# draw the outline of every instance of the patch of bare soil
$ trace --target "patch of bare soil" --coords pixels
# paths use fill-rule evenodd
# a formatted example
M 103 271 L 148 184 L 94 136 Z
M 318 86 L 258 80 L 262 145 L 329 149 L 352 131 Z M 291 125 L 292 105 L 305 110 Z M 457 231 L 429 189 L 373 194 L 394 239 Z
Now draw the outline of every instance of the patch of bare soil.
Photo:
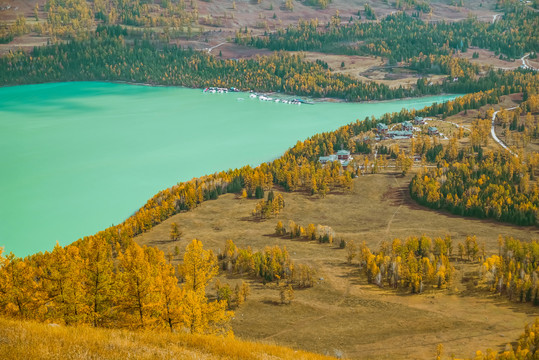
M 456 56 L 467 59 L 474 63 L 481 65 L 491 66 L 495 68 L 506 69 L 515 69 L 522 65 L 522 62 L 518 59 L 512 61 L 500 60 L 498 55 L 497 57 L 494 52 L 485 49 L 481 49 L 473 47 L 470 47 L 467 52 L 460 53 Z M 478 53 L 479 57 L 477 58 L 473 58 L 473 52 Z
M 34 8 L 38 0 L 0 0 L 0 21 L 10 21 L 15 20 L 18 16 L 22 15 L 26 17 L 34 17 Z M 43 5 L 44 2 L 40 4 Z
M 10 51 L 21 49 L 25 51 L 30 51 L 36 46 L 42 46 L 47 45 L 47 41 L 50 37 L 41 36 L 34 34 L 28 34 L 22 36 L 15 39 L 9 44 L 0 44 L 0 56 L 7 54 Z
M 479 20 L 487 22 L 493 22 L 493 16 L 500 13 L 495 11 L 495 1 L 463 1 L 463 6 L 455 6 L 456 1 L 441 1 L 432 1 L 431 5 L 433 9 L 432 14 L 427 14 L 423 16 L 424 20 L 437 21 L 456 21 L 463 20 L 471 16 L 476 16 Z

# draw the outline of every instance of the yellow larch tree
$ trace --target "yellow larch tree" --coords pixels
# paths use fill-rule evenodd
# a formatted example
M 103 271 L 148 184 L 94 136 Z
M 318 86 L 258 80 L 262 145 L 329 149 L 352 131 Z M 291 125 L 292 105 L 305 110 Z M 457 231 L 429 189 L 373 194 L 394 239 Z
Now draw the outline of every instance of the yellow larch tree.
M 14 317 L 25 319 L 36 319 L 40 313 L 39 309 L 43 302 L 42 294 L 39 290 L 38 286 L 38 282 L 34 281 L 37 276 L 35 267 L 31 266 L 26 262 L 10 253 L 6 258 L 0 257 L 0 308 L 4 314 Z
M 196 292 L 205 292 L 205 288 L 210 280 L 218 273 L 217 259 L 211 250 L 204 250 L 202 244 L 199 240 L 195 239 L 186 247 L 186 251 L 183 261 L 179 268 L 184 281 L 184 289 Z
M 114 268 L 113 264 L 112 251 L 110 244 L 103 239 L 91 236 L 88 240 L 80 245 L 81 255 L 84 260 L 84 289 L 87 294 L 87 299 L 90 315 L 90 321 L 94 327 L 105 326 L 113 317 L 113 307 L 112 301 Z
M 158 326 L 168 328 L 172 331 L 176 330 L 182 325 L 183 313 L 185 308 L 182 302 L 183 295 L 183 291 L 179 286 L 177 277 L 176 277 L 174 268 L 171 264 L 166 262 L 163 252 L 152 248 L 153 251 L 148 252 L 153 271 L 154 281 L 158 295 L 156 299 L 158 306 L 155 313 L 160 315 Z
M 41 275 L 43 279 L 43 288 L 48 299 L 47 310 L 47 318 L 53 321 L 62 321 L 67 325 L 82 323 L 86 321 L 88 316 L 89 310 L 86 298 L 86 294 L 83 287 L 85 275 L 83 271 L 84 262 L 80 255 L 79 247 L 73 245 L 63 248 L 57 243 L 51 254 L 46 254 L 44 258 L 43 271 Z
M 116 277 L 116 301 L 117 307 L 121 314 L 121 323 L 130 328 L 143 328 L 155 325 L 157 320 L 155 316 L 159 309 L 159 295 L 152 265 L 148 259 L 149 248 L 143 248 L 133 242 L 122 252 L 120 251 L 118 257 L 119 266 L 118 273 Z
M 197 333 L 210 334 L 228 332 L 226 326 L 233 313 L 226 310 L 227 305 L 227 301 L 217 301 L 209 302 L 206 296 L 206 288 L 209 282 L 218 272 L 218 266 L 216 257 L 211 250 L 204 250 L 202 244 L 199 240 L 195 239 L 187 246 L 184 258 L 183 263 L 179 268 L 181 276 L 184 279 L 182 303 L 184 308 L 182 314 L 182 324 L 192 333 Z

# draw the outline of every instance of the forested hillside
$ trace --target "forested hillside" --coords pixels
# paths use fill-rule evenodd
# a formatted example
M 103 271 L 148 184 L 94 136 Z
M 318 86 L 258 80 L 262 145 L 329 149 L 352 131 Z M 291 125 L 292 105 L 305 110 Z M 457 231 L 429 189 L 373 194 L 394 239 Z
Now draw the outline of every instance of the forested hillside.
M 316 20 L 300 20 L 297 26 L 291 26 L 263 36 L 246 36 L 239 31 L 235 34 L 237 43 L 275 50 L 302 50 L 319 51 L 344 54 L 375 55 L 389 58 L 390 62 L 403 61 L 422 55 L 447 55 L 459 51 L 466 52 L 470 46 L 488 49 L 513 59 L 523 56 L 527 52 L 537 52 L 539 41 L 539 20 L 534 11 L 522 6 L 512 6 L 506 10 L 502 19 L 491 24 L 486 23 L 473 18 L 457 22 L 448 22 L 430 23 L 402 12 L 390 15 L 378 22 L 364 22 L 342 23 L 338 15 L 327 25 L 321 24 Z

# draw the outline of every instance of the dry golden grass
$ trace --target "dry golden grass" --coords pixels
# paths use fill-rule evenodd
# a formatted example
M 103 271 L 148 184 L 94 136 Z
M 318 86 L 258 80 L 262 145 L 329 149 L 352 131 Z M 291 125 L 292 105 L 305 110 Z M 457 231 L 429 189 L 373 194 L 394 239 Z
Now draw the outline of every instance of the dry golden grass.
M 327 357 L 273 345 L 260 344 L 229 338 L 150 331 L 138 332 L 122 330 L 98 329 L 87 327 L 69 327 L 11 320 L 0 318 L 0 353 L 2 359 L 85 359 L 228 359 L 330 359 Z
M 251 281 L 252 295 L 244 305 L 237 310 L 232 325 L 234 333 L 241 338 L 259 341 L 270 341 L 323 354 L 336 355 L 342 354 L 348 358 L 389 359 L 395 358 L 418 359 L 432 359 L 437 343 L 443 342 L 447 353 L 453 353 L 460 356 L 471 356 L 475 350 L 488 347 L 498 349 L 518 337 L 524 324 L 533 320 L 538 314 L 536 309 L 528 305 L 516 305 L 486 294 L 468 289 L 470 276 L 478 273 L 479 265 L 457 264 L 459 275 L 451 289 L 414 296 L 377 288 L 367 283 L 357 270 L 357 265 L 348 265 L 345 261 L 345 250 L 338 249 L 336 245 L 324 245 L 311 241 L 293 240 L 272 236 L 278 219 L 286 224 L 289 218 L 302 225 L 310 223 L 329 225 L 342 237 L 357 243 L 364 241 L 374 249 L 383 240 L 425 234 L 432 237 L 450 234 L 456 242 L 463 241 L 468 234 L 476 234 L 480 243 L 484 242 L 488 253 L 497 252 L 497 234 L 528 240 L 539 238 L 537 228 L 525 228 L 483 220 L 458 217 L 447 213 L 433 211 L 418 205 L 410 198 L 407 189 L 411 174 L 404 178 L 390 172 L 357 178 L 353 192 L 347 194 L 333 193 L 323 198 L 313 197 L 299 193 L 285 193 L 286 208 L 276 218 L 261 222 L 252 220 L 250 214 L 257 200 L 240 199 L 232 194 L 221 196 L 218 200 L 206 202 L 191 212 L 178 214 L 136 239 L 139 243 L 158 246 L 166 252 L 172 252 L 176 245 L 183 251 L 188 241 L 196 237 L 207 247 L 217 252 L 223 248 L 226 239 L 232 239 L 240 247 L 250 246 L 257 250 L 269 245 L 287 246 L 293 260 L 311 265 L 317 271 L 315 287 L 294 292 L 296 299 L 288 306 L 279 304 L 279 291 L 273 286 Z M 179 242 L 167 241 L 170 225 L 173 221 L 178 222 L 185 233 Z M 233 283 L 238 281 L 238 276 L 222 274 L 219 281 Z

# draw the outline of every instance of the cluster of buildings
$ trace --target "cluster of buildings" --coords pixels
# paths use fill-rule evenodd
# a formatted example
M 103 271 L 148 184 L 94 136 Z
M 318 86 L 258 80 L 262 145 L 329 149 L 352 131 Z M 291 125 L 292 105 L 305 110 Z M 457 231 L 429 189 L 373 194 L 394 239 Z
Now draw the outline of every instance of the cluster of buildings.
M 414 119 L 414 124 L 417 125 L 424 125 L 426 124 L 426 120 L 430 120 L 431 119 L 426 119 L 422 117 L 418 116 L 417 115 Z
M 412 138 L 413 136 L 414 125 L 423 125 L 427 123 L 426 121 L 431 119 L 416 116 L 413 121 L 406 121 L 401 124 L 401 130 L 390 130 L 386 124 L 382 123 L 378 123 L 376 127 L 380 139 L 399 139 Z M 339 161 L 345 170 L 353 158 L 349 150 L 339 150 L 336 154 L 332 154 L 327 156 L 319 156 L 319 162 L 323 165 L 329 162 Z M 428 135 L 439 135 L 438 129 L 431 125 L 428 129 Z M 419 162 L 420 158 L 414 160 Z
M 401 130 L 389 130 L 387 125 L 382 123 L 377 123 L 377 130 L 379 134 L 381 139 L 388 139 L 386 138 L 395 139 L 404 139 L 413 137 L 413 125 L 410 121 L 402 122 Z
M 336 154 L 332 154 L 328 156 L 323 156 L 319 157 L 319 162 L 323 165 L 329 162 L 338 161 L 340 162 L 342 167 L 345 169 L 349 164 L 349 162 L 354 158 L 350 155 L 350 151 L 346 150 L 339 150 Z
M 401 130 L 389 130 L 388 126 L 382 123 L 378 123 L 376 129 L 379 135 L 380 139 L 405 139 L 413 137 L 413 125 L 424 125 L 428 119 L 422 117 L 416 116 L 413 121 L 413 123 L 410 121 L 406 121 L 401 124 Z M 428 130 L 429 135 L 438 135 L 439 133 L 436 127 L 430 126 Z

